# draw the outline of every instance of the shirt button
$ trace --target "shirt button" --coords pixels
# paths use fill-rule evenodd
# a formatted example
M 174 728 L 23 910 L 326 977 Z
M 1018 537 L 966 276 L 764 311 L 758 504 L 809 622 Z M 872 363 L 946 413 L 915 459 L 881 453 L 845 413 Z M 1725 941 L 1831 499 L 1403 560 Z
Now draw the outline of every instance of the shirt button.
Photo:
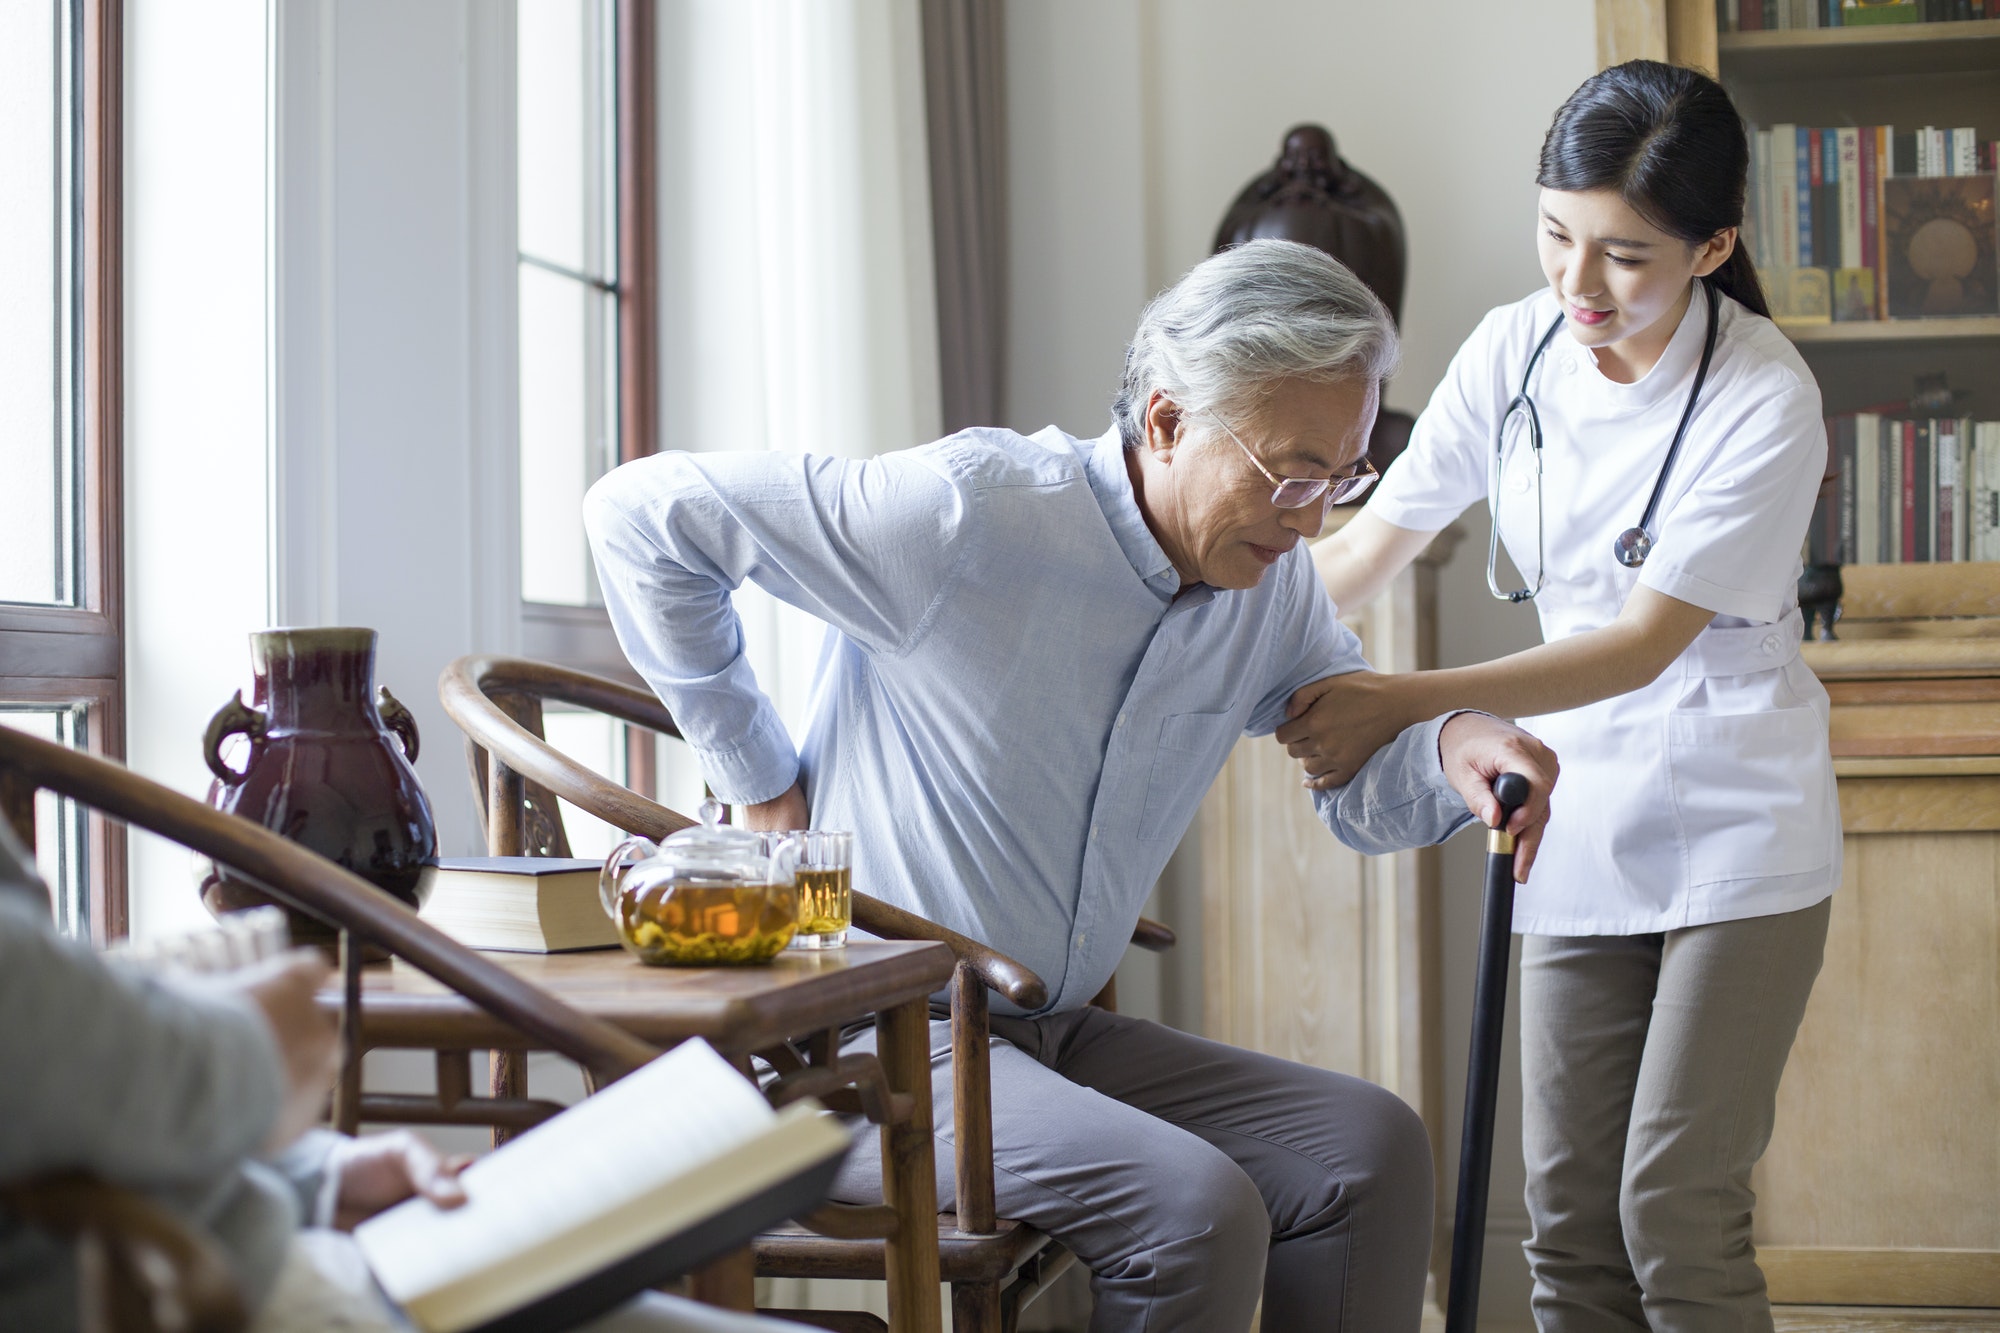
M 1777 634 L 1769 634 L 1763 639 L 1760 646 L 1762 652 L 1766 655 L 1773 655 L 1780 649 L 1781 641 Z
M 1094 822 L 1089 831 L 1089 840 L 1095 840 L 1098 835 L 1098 826 Z
M 1087 939 L 1087 933 L 1079 933 L 1076 938 L 1076 944 L 1079 948 L 1085 946 Z
M 1563 359 L 1562 365 L 1565 373 L 1575 373 L 1579 367 L 1579 363 L 1576 358 L 1572 357 Z
M 1526 469 L 1517 469 L 1514 474 L 1512 482 L 1512 490 L 1518 494 L 1525 494 L 1530 491 L 1534 480 Z
M 1125 724 L 1126 720 L 1126 715 L 1121 712 L 1117 717 L 1114 725 L 1114 729 L 1122 728 Z

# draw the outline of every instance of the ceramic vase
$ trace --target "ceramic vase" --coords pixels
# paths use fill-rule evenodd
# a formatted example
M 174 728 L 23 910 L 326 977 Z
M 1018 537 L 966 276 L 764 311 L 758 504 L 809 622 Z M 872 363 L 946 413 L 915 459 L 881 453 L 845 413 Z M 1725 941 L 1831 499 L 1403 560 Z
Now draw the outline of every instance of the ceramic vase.
M 437 858 L 437 835 L 430 805 L 413 768 L 420 742 L 413 716 L 385 689 L 374 689 L 376 632 L 361 628 L 271 629 L 251 634 L 252 702 L 246 706 L 240 691 L 212 717 L 204 739 L 204 757 L 215 778 L 208 797 L 214 808 L 250 819 L 335 862 L 413 909 L 421 906 L 421 875 Z M 210 861 L 199 865 L 201 896 L 213 914 L 272 902 L 260 888 Z M 288 907 L 294 943 L 331 947 L 337 935 L 330 924 Z M 223 744 L 234 734 L 248 738 L 248 756 L 239 772 L 224 761 Z

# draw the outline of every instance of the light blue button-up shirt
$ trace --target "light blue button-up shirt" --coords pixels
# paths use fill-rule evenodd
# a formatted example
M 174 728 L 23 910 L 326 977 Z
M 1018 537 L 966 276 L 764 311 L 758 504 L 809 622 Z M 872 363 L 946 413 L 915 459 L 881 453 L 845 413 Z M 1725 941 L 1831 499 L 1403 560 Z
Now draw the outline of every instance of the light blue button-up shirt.
M 1339 623 L 1301 544 L 1248 590 L 1187 589 L 1140 515 L 1116 430 L 1087 442 L 1050 428 L 1032 437 L 985 428 L 870 460 L 763 453 L 661 454 L 619 467 L 590 491 L 585 516 L 609 613 L 625 653 L 675 716 L 719 797 L 742 804 L 778 797 L 802 774 L 815 826 L 855 831 L 855 887 L 989 944 L 1038 972 L 1057 1012 L 1086 1005 L 1117 968 L 1143 903 L 1239 735 L 1273 732 L 1298 686 L 1365 666 L 1356 637 Z M 1372 853 L 1437 842 L 1471 818 L 1440 768 L 1437 720 L 1405 730 L 1342 789 L 1311 794 L 1322 820 L 1348 845 Z M 746 579 L 828 623 L 807 737 L 798 749 L 750 672 L 729 594 Z

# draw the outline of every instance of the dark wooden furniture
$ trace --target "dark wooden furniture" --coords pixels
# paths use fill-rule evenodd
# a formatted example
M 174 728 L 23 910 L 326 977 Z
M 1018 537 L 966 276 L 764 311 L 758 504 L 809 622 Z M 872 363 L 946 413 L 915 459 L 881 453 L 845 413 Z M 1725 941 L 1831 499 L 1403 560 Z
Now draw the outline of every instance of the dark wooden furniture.
M 446 710 L 467 735 L 474 780 L 485 816 L 491 855 L 568 855 L 556 797 L 625 831 L 658 839 L 690 825 L 690 819 L 606 779 L 547 744 L 540 723 L 545 700 L 593 710 L 671 738 L 681 734 L 670 712 L 650 692 L 586 673 L 519 658 L 474 655 L 454 662 L 441 676 L 440 693 Z M 994 1201 L 989 1052 L 988 991 L 1030 1011 L 1047 1002 L 1046 985 L 1034 972 L 990 947 L 856 890 L 852 898 L 857 930 L 886 939 L 932 941 L 948 946 L 955 961 L 950 988 L 954 1078 L 956 1211 L 940 1216 L 940 1271 L 953 1290 L 953 1325 L 957 1333 L 1010 1333 L 1021 1309 L 1074 1260 L 1046 1236 L 1019 1222 L 997 1218 Z M 758 1274 L 810 1278 L 882 1279 L 892 1271 L 883 1242 L 858 1236 L 834 1237 L 794 1227 L 761 1238 L 755 1250 Z M 1133 942 L 1156 951 L 1171 947 L 1175 934 L 1162 924 L 1141 920 Z M 786 1312 L 790 1317 L 831 1327 L 862 1327 L 810 1312 Z M 806 1053 L 812 1065 L 831 1060 L 835 1054 L 830 1042 Z M 512 1069 L 496 1069 L 496 1086 L 514 1092 Z M 1097 999 L 1108 1007 L 1115 1001 L 1114 982 Z
M 457 993 L 459 1003 L 578 1062 L 598 1080 L 611 1081 L 657 1055 L 656 1048 L 616 1026 L 552 1001 L 544 992 L 438 932 L 406 908 L 335 865 L 261 827 L 212 809 L 104 760 L 0 727 L 0 815 L 33 847 L 36 793 L 43 790 L 73 799 L 103 816 L 165 836 L 259 881 L 280 901 L 335 923 L 341 931 L 344 1071 L 337 1103 L 351 1117 L 359 1067 L 359 960 L 364 942 L 391 951 L 404 971 Z M 86 1301 L 86 1328 L 145 1330 L 163 1300 L 189 1311 L 188 1328 L 221 1331 L 245 1326 L 242 1297 L 211 1244 L 138 1196 L 76 1176 L 7 1183 L 4 1191 L 8 1210 L 78 1238 L 86 1265 L 102 1265 Z

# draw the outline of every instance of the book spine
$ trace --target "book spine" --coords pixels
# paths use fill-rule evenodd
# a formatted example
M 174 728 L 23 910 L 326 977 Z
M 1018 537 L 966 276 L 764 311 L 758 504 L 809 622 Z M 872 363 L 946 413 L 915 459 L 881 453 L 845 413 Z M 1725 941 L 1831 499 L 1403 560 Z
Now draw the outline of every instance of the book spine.
M 1864 127 L 1857 132 L 1858 194 L 1858 226 L 1861 251 L 1857 267 L 1877 269 L 1877 180 L 1876 131 L 1874 127 Z
M 1917 144 L 1920 131 L 1906 131 L 1893 136 L 1891 167 L 1889 174 L 1896 176 L 1919 176 Z
M 1851 413 L 1834 418 L 1833 443 L 1838 469 L 1838 524 L 1837 563 L 1855 563 L 1859 549 L 1857 529 L 1857 452 L 1856 419 Z
M 1879 443 L 1879 420 L 1869 414 L 1858 414 L 1856 420 L 1856 537 L 1855 564 L 1880 564 L 1880 511 L 1879 498 L 1881 486 Z
M 1914 420 L 1902 421 L 1897 453 L 1898 464 L 1898 560 L 1902 563 L 1915 563 L 1917 559 L 1917 459 L 1916 424 Z
M 1837 174 L 1839 207 L 1839 266 L 1845 268 L 1861 268 L 1865 266 L 1862 245 L 1860 151 L 1860 132 L 1853 128 L 1841 128 L 1836 135 Z
M 1924 131 L 1927 169 L 1922 173 L 1933 178 L 1948 175 L 1948 166 L 1945 149 L 1944 131 L 1937 127 L 1927 126 Z
M 1881 562 L 1881 507 L 1882 481 L 1880 448 L 1881 430 L 1880 418 L 1874 414 L 1857 414 L 1854 419 L 1855 452 L 1856 538 L 1852 559 L 1859 564 L 1877 564 Z
M 1938 452 L 1937 423 L 1934 419 L 1917 422 L 1915 448 L 1916 478 L 1913 486 L 1916 514 L 1915 560 L 1920 563 L 1936 562 L 1937 554 L 1937 518 L 1939 495 L 1937 459 Z
M 1959 422 L 1953 418 L 1938 422 L 1937 441 L 1937 483 L 1936 558 L 1937 562 L 1954 562 L 1962 560 L 1960 527 L 1958 517 L 1961 501 Z
M 1794 266 L 1801 267 L 1811 266 L 1813 250 L 1812 225 L 1812 177 L 1815 167 L 1810 130 L 1806 127 L 1795 127 L 1795 174 L 1797 239 Z
M 1797 236 L 1797 152 L 1796 125 L 1782 124 L 1772 127 L 1771 173 L 1773 184 L 1772 230 L 1775 266 L 1781 269 L 1796 267 L 1798 262 Z
M 1903 463 L 1904 457 L 1902 421 L 1885 421 L 1882 434 L 1883 470 L 1883 563 L 1895 564 L 1902 562 L 1903 544 Z
M 1976 560 L 1988 561 L 2000 560 L 2000 422 L 1981 422 L 1976 428 L 1974 457 L 1975 509 L 1973 523 Z
M 1958 176 L 1970 176 L 1978 174 L 1977 132 L 1975 127 L 1961 127 L 1951 131 L 1951 174 Z
M 1752 234 L 1752 258 L 1760 269 L 1775 268 L 1777 258 L 1772 245 L 1770 226 L 1771 200 L 1771 130 L 1757 128 L 1752 137 L 1752 160 L 1750 172 L 1750 196 L 1749 221 Z
M 1884 201 L 1884 181 L 1893 169 L 1891 150 L 1894 133 L 1893 126 L 1876 126 L 1877 168 L 1872 199 L 1875 241 L 1874 267 L 1876 275 L 1876 318 L 1887 319 L 1886 247 L 1883 242 L 1882 231 L 1885 222 Z

